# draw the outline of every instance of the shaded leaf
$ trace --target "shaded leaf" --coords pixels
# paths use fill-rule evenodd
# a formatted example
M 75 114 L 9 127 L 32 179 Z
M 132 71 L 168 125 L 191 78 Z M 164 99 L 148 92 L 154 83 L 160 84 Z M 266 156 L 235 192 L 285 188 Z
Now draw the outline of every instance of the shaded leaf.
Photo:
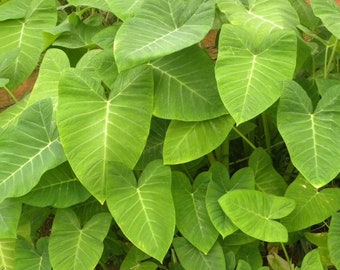
M 330 255 L 331 260 L 334 265 L 336 268 L 340 268 L 340 213 L 335 213 L 332 217 L 329 229 L 328 240 L 328 247 Z
M 340 124 L 338 120 L 340 116 L 340 87 L 332 87 L 325 93 L 314 111 L 311 101 L 304 90 L 296 83 L 292 81 L 286 84 L 285 90 L 280 100 L 278 111 L 278 128 L 286 144 L 293 164 L 312 185 L 318 188 L 324 186 L 334 178 L 340 171 L 340 136 Z
M 16 238 L 17 234 L 17 228 L 18 226 L 22 208 L 21 202 L 18 201 L 13 199 L 6 199 L 0 203 L 0 239 L 3 239 Z
M 107 202 L 109 210 L 117 223 L 127 238 L 139 249 L 161 262 L 166 254 L 171 244 L 175 228 L 175 211 L 171 194 L 171 173 L 170 168 L 163 166 L 161 161 L 157 160 L 150 163 L 144 170 L 138 182 L 136 180 L 132 171 L 122 164 L 116 163 L 112 163 L 109 169 L 111 178 L 107 185 L 107 191 L 108 195 Z
M 282 197 L 271 195 L 253 190 L 235 190 L 226 194 L 219 199 L 219 202 L 222 208 L 227 215 L 240 230 L 253 237 L 268 242 L 288 242 L 288 233 L 285 227 L 275 220 L 288 215 L 294 209 L 295 205 L 294 200 Z
M 121 71 L 180 50 L 199 42 L 211 28 L 213 22 L 215 9 L 213 0 L 199 0 L 191 1 L 186 3 L 181 0 L 161 0 L 157 1 L 151 0 L 144 0 L 143 4 L 138 10 L 135 16 L 123 23 L 117 33 L 114 45 L 114 53 L 117 61 L 118 69 Z
M 81 226 L 77 217 L 73 211 L 69 209 L 59 209 L 56 213 L 49 242 L 49 255 L 53 269 L 58 270 L 70 269 L 71 270 L 85 269 L 93 270 L 100 258 L 104 247 L 103 241 L 109 229 L 112 217 L 107 213 L 101 213 L 94 216 L 83 226 Z
M 124 21 L 131 17 L 133 17 L 140 7 L 143 4 L 144 0 L 114 0 L 116 1 L 111 1 L 109 4 L 111 8 L 111 11 L 118 17 Z
M 164 143 L 163 154 L 165 164 L 176 164 L 188 162 L 209 153 L 219 146 L 227 137 L 234 124 L 233 120 L 228 114 L 220 117 L 209 120 L 196 122 L 192 122 L 172 121 L 169 126 L 166 135 Z
M 158 266 L 158 265 L 153 262 L 149 261 L 145 261 L 150 258 L 150 256 L 145 254 L 137 248 L 133 246 L 134 247 L 131 247 L 120 267 L 120 270 L 132 270 L 130 269 L 139 270 L 156 270 Z

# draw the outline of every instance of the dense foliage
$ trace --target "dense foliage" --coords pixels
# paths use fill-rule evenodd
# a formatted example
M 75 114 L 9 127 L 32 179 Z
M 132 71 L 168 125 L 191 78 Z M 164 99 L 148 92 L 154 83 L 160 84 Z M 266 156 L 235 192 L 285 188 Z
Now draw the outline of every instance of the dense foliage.
M 243 269 L 340 269 L 340 192 L 339 183 L 340 159 L 340 3 L 333 0 L 192 0 L 71 0 L 67 1 L 43 0 L 0 0 L 0 103 L 4 110 L 0 114 L 0 269 L 8 270 L 47 269 L 63 270 L 122 269 L 222 270 Z M 32 92 L 22 99 L 18 97 L 24 81 L 34 83 Z M 27 77 L 38 74 L 37 80 Z

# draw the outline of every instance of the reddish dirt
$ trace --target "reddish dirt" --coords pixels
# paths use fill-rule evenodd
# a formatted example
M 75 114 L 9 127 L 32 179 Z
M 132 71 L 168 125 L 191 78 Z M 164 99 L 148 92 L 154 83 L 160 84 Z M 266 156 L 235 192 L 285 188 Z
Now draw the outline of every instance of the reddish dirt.
M 36 81 L 38 74 L 38 69 L 31 74 L 31 75 L 25 82 L 16 89 L 13 93 L 17 100 L 21 99 L 26 95 L 31 92 Z M 2 111 L 8 107 L 15 103 L 15 102 L 12 98 L 8 96 L 7 92 L 3 89 L 0 88 L 0 111 Z
M 218 30 L 211 30 L 202 41 L 201 44 L 202 47 L 206 49 L 212 59 L 215 60 L 217 59 L 217 51 L 218 53 L 217 46 L 217 42 Z

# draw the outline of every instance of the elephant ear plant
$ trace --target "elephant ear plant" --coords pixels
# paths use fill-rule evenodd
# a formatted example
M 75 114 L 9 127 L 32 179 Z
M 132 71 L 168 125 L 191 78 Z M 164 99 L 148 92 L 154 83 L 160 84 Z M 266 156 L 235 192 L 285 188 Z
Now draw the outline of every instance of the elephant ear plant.
M 39 269 L 43 270 L 144 269 L 194 270 L 273 269 L 340 269 L 340 190 L 339 186 L 340 156 L 340 3 L 333 0 L 190 0 L 116 0 L 112 1 L 82 0 L 0 0 L 0 187 L 0 269 L 9 270 Z M 22 88 L 28 85 L 33 90 L 22 99 L 18 97 Z M 39 74 L 36 80 L 28 79 L 32 74 Z M 211 46 L 218 54 L 211 58 Z

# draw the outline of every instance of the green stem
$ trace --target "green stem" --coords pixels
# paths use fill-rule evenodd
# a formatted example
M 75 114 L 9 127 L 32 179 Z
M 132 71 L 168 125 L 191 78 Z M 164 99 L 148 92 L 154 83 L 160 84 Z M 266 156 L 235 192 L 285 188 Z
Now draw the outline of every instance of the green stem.
M 233 129 L 249 146 L 254 150 L 256 149 L 256 146 L 243 134 L 234 126 Z
M 265 113 L 262 113 L 262 120 L 264 133 L 265 139 L 266 148 L 269 155 L 271 156 L 271 139 L 270 132 L 266 115 Z
M 214 152 L 211 152 L 207 154 L 208 159 L 210 164 L 211 165 L 216 162 L 216 159 L 213 153 Z
M 224 165 L 229 169 L 229 139 L 227 138 L 222 144 L 221 146 L 222 160 L 221 160 Z
M 281 242 L 280 242 L 282 249 L 284 253 L 286 259 L 288 263 L 289 267 L 290 270 L 294 270 L 292 267 L 289 256 L 285 247 L 283 243 Z
M 3 88 L 4 88 L 6 92 L 15 102 L 16 104 L 18 101 L 16 98 L 8 88 L 4 86 Z
M 329 47 L 326 48 L 325 59 L 325 65 L 326 65 L 324 73 L 324 79 L 327 79 L 327 77 L 330 71 L 331 65 L 332 65 L 336 50 L 337 49 L 338 39 L 336 38 L 335 42 L 334 42 L 332 51 L 330 57 L 329 61 L 328 58 L 328 49 Z

